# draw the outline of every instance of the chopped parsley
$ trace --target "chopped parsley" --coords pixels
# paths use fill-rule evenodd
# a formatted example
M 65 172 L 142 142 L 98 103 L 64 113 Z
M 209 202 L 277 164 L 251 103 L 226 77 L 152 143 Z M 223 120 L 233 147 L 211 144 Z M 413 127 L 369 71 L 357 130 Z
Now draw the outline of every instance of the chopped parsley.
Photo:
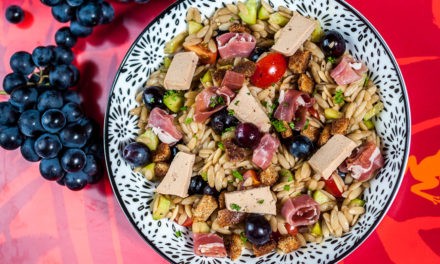
M 259 200 L 258 201 L 257 200 L 258 204 L 263 204 L 264 203 L 264 199 Z
M 265 101 L 263 101 L 262 104 L 264 107 L 267 107 L 267 102 Z
M 285 132 L 287 129 L 284 125 L 282 121 L 276 120 L 275 120 L 271 122 L 273 126 L 277 132 Z
M 218 142 L 217 144 L 218 148 L 222 149 L 220 150 L 225 150 L 224 144 L 222 142 Z
M 327 61 L 333 64 L 334 62 L 335 64 L 336 59 L 333 57 L 329 56 L 327 59 Z
M 175 234 L 176 237 L 181 237 L 182 235 L 181 231 L 176 231 Z
M 277 103 L 273 103 L 275 104 L 271 104 L 269 107 L 269 115 L 272 115 L 275 109 L 278 105 Z
M 238 211 L 242 208 L 240 206 L 234 203 L 233 203 L 230 205 L 232 210 Z
M 182 111 L 186 111 L 188 108 L 188 106 L 183 106 L 179 109 Z
M 207 172 L 201 172 L 201 176 L 205 182 L 206 181 L 208 180 L 207 177 Z
M 167 90 L 164 95 L 164 97 L 172 96 L 177 94 L 177 95 L 180 93 L 174 90 Z
M 310 123 L 309 119 L 306 119 L 305 126 L 304 124 L 303 130 L 306 130 L 309 126 L 309 121 Z
M 232 16 L 229 20 L 229 22 L 234 22 L 235 20 L 234 16 L 233 18 Z
M 243 243 L 246 243 L 248 239 L 246 237 L 244 232 L 241 232 L 240 234 L 240 238 Z
M 243 175 L 236 170 L 235 169 L 232 173 L 233 176 L 238 179 L 242 181 L 244 180 Z
M 295 123 L 293 122 L 289 122 L 289 125 L 291 129 L 295 129 Z
M 235 115 L 235 111 L 231 109 L 229 111 L 228 109 L 228 113 L 230 116 L 234 116 Z
M 223 131 L 228 132 L 233 131 L 235 128 L 236 127 L 229 127 L 227 128 Z
M 334 103 L 339 104 L 345 103 L 344 102 L 344 94 L 342 90 L 337 90 L 333 98 Z
M 223 105 L 225 102 L 223 98 L 224 97 L 218 96 L 214 96 L 210 98 L 210 102 L 209 107 L 213 108 L 218 105 Z
M 185 124 L 189 124 L 193 122 L 193 118 L 186 118 L 185 120 Z
M 284 190 L 286 191 L 290 191 L 290 185 L 284 185 Z
M 237 107 L 238 105 L 240 101 L 241 100 L 238 100 L 234 103 Z

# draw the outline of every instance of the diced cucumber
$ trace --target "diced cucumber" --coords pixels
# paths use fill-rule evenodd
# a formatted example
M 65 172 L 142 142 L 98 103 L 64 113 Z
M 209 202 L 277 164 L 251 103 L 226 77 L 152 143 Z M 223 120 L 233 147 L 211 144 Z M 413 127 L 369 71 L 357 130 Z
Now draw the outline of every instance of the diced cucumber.
M 277 12 L 272 14 L 271 14 L 268 21 L 271 23 L 276 24 L 280 26 L 285 26 L 289 21 L 290 20 L 286 17 Z
M 316 43 L 320 42 L 324 34 L 323 28 L 318 20 L 315 20 L 316 26 L 313 32 L 312 33 L 311 37 L 311 41 Z
M 210 71 L 208 70 L 202 77 L 200 80 L 202 84 L 205 84 L 209 82 L 212 82 L 212 75 Z
M 375 104 L 372 109 L 371 109 L 365 114 L 364 119 L 365 120 L 369 120 L 373 117 L 377 115 L 383 110 L 384 106 L 382 102 L 379 102 Z
M 342 113 L 338 111 L 331 108 L 328 108 L 324 110 L 324 114 L 326 119 L 338 119 L 342 117 Z
M 322 204 L 330 201 L 330 198 L 322 192 L 320 190 L 316 190 L 313 194 L 313 198 L 317 203 Z
M 159 140 L 157 136 L 151 129 L 148 129 L 136 139 L 136 141 L 145 144 L 151 151 L 155 151 L 159 143 Z
M 160 200 L 158 200 L 158 205 L 156 209 L 156 210 L 153 211 L 153 218 L 154 220 L 158 220 L 164 218 L 167 214 L 169 211 L 171 203 L 171 201 L 163 196 L 160 196 L 160 195 L 155 198 Z
M 209 233 L 210 231 L 210 229 L 207 223 L 205 222 L 193 222 L 192 227 L 193 234 L 194 233 Z
M 172 54 L 176 52 L 179 46 L 181 46 L 185 39 L 187 35 L 187 33 L 185 32 L 183 32 L 179 34 L 165 44 L 164 51 L 167 54 Z
M 189 21 L 188 24 L 188 33 L 190 34 L 194 34 L 198 32 L 199 31 L 203 28 L 203 25 L 197 22 L 193 21 Z
M 147 180 L 153 180 L 155 176 L 155 163 L 151 163 L 141 169 L 141 172 Z
M 176 113 L 180 110 L 184 103 L 184 96 L 180 93 L 179 92 L 170 90 L 165 93 L 163 100 L 164 104 L 172 111 L 175 113 Z
M 171 63 L 171 58 L 169 57 L 164 57 L 164 59 L 163 64 L 165 69 L 168 69 Z
M 246 12 L 239 12 L 239 15 L 240 17 L 246 24 L 253 25 L 256 23 L 257 16 L 258 2 L 255 0 L 248 0 L 245 5 L 246 5 Z
M 363 122 L 365 125 L 369 130 L 374 129 L 374 125 L 373 121 L 369 120 L 364 120 Z
M 322 230 L 321 226 L 319 222 L 316 222 L 313 226 L 311 230 L 312 235 L 320 237 L 318 236 L 322 236 Z
M 280 173 L 281 177 L 282 177 L 286 180 L 290 182 L 291 181 L 293 181 L 294 177 L 291 171 L 290 171 L 286 169 L 281 169 L 279 173 Z
M 354 198 L 356 199 L 351 200 L 349 204 L 350 206 L 354 206 L 358 207 L 358 206 L 362 207 L 364 206 L 366 202 L 363 200 L 358 198 Z
M 228 139 L 232 139 L 235 138 L 235 127 L 230 127 L 225 130 L 225 132 L 223 132 L 221 136 L 221 140 L 224 141 Z
M 270 15 L 270 14 L 267 9 L 263 6 L 261 6 L 258 13 L 258 19 L 262 20 L 266 20 L 269 19 Z

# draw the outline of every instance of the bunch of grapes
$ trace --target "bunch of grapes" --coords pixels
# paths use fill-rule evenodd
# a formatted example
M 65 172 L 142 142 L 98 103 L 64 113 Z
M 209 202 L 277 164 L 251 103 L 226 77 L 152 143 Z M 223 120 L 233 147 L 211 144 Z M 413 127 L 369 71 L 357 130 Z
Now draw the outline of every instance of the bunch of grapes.
M 39 166 L 40 174 L 47 180 L 56 181 L 72 190 L 79 190 L 90 184 L 97 183 L 102 176 L 101 160 L 102 156 L 102 149 L 99 125 L 85 115 L 81 108 L 81 97 L 73 88 L 79 80 L 79 70 L 73 65 L 74 55 L 71 49 L 76 43 L 76 38 L 86 36 L 92 32 L 92 27 L 104 23 L 108 23 L 114 18 L 114 10 L 108 3 L 97 0 L 41 0 L 44 4 L 52 6 L 52 13 L 56 19 L 64 22 L 71 21 L 70 27 L 64 27 L 57 31 L 55 38 L 56 46 L 38 46 L 30 53 L 23 51 L 19 51 L 13 54 L 10 59 L 10 66 L 13 72 L 6 75 L 3 81 L 3 91 L 10 95 L 9 100 L 0 104 L 0 146 L 8 150 L 20 149 L 23 156 L 26 160 L 33 162 L 40 162 Z

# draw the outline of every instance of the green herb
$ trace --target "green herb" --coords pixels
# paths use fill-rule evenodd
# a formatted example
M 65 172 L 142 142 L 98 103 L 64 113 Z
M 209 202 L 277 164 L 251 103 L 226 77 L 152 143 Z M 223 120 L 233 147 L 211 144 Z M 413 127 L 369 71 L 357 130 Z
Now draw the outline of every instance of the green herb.
M 233 18 L 232 16 L 229 20 L 229 22 L 234 22 L 235 20 L 234 16 Z
M 345 103 L 344 102 L 344 95 L 342 90 L 337 90 L 333 98 L 334 103 L 339 104 Z
M 229 180 L 228 179 L 228 184 L 230 184 L 234 182 L 235 181 Z
M 207 172 L 201 172 L 201 176 L 205 182 L 206 180 L 207 182 Z
M 265 101 L 261 103 L 263 104 L 262 105 L 265 107 L 267 107 L 267 102 Z
M 336 59 L 335 58 L 330 56 L 330 57 L 327 58 L 327 61 L 333 64 L 334 62 L 335 64 Z
M 181 231 L 176 231 L 175 234 L 176 237 L 181 237 L 182 235 Z
M 246 243 L 248 239 L 246 237 L 244 232 L 241 232 L 240 234 L 240 238 L 243 243 Z
M 230 205 L 232 210 L 234 210 L 238 211 L 242 208 L 240 206 L 234 203 L 233 203 Z
M 227 128 L 223 131 L 228 132 L 233 131 L 235 128 L 236 127 L 229 127 Z
M 235 111 L 231 109 L 232 110 L 228 110 L 228 114 L 231 116 L 234 116 L 235 115 Z
M 193 118 L 186 118 L 185 120 L 185 124 L 189 124 L 193 122 Z
M 184 106 L 179 109 L 182 111 L 186 111 L 188 108 L 188 106 Z
M 238 106 L 239 102 L 241 101 L 237 100 L 234 104 L 237 106 Z
M 222 142 L 218 142 L 217 145 L 221 150 L 225 150 L 224 144 Z
M 218 105 L 221 105 L 225 103 L 223 97 L 219 96 L 214 96 L 210 98 L 210 102 L 209 106 L 212 108 L 213 108 Z
M 310 123 L 309 119 L 307 119 L 303 128 L 303 130 L 306 130 L 309 126 L 309 121 Z
M 289 122 L 289 125 L 291 129 L 295 129 L 295 123 L 293 122 Z
M 244 179 L 241 173 L 240 173 L 236 170 L 235 169 L 232 173 L 233 176 L 238 179 L 242 181 L 244 180 Z
M 290 189 L 290 185 L 284 185 L 284 189 L 285 191 L 289 191 Z
M 172 96 L 176 94 L 178 94 L 180 93 L 174 90 L 167 90 L 164 95 L 164 97 Z
M 364 82 L 363 87 L 366 87 L 368 84 L 370 79 L 371 78 L 367 75 Z
M 260 204 L 263 204 L 264 203 L 264 199 L 263 199 L 256 201 Z
M 285 132 L 287 129 L 284 125 L 282 121 L 276 120 L 275 120 L 271 122 L 273 126 L 277 132 Z
M 286 169 L 281 169 L 280 173 L 282 177 L 287 177 L 287 180 L 288 182 L 293 181 L 293 176 L 292 172 Z

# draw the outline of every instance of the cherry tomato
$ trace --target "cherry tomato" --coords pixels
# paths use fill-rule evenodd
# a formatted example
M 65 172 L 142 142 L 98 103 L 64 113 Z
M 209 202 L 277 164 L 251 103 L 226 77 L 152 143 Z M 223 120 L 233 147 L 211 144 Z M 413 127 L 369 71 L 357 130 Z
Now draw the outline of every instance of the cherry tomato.
M 296 227 L 289 225 L 291 224 L 285 223 L 285 227 L 289 235 L 290 234 L 292 236 L 296 236 L 297 232 L 298 234 L 298 229 Z
M 325 190 L 331 194 L 335 197 L 342 197 L 342 192 L 335 181 L 332 174 L 332 176 L 325 180 Z
M 192 226 L 193 222 L 193 219 L 189 217 L 187 217 L 187 219 L 183 222 L 182 226 L 187 227 L 188 227 Z
M 253 186 L 257 186 L 261 184 L 261 181 L 260 183 L 259 178 L 256 172 L 254 171 L 256 170 L 249 170 L 247 171 L 243 174 L 244 181 L 245 180 L 249 178 L 249 177 L 252 178 L 252 184 Z
M 186 50 L 195 52 L 199 57 L 201 63 L 204 64 L 215 64 L 217 57 L 217 52 L 211 52 L 207 46 L 202 44 L 196 44 L 198 45 L 189 46 L 185 47 Z
M 282 54 L 276 53 L 270 53 L 256 63 L 256 69 L 254 75 L 250 77 L 251 83 L 258 87 L 262 88 L 266 88 L 280 80 L 284 74 L 287 68 L 286 60 Z

